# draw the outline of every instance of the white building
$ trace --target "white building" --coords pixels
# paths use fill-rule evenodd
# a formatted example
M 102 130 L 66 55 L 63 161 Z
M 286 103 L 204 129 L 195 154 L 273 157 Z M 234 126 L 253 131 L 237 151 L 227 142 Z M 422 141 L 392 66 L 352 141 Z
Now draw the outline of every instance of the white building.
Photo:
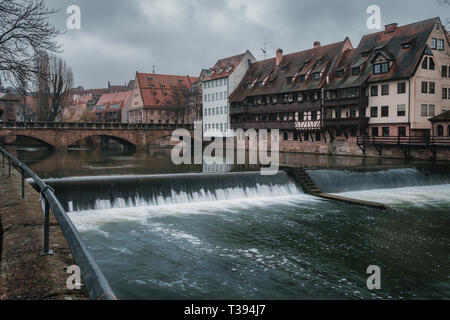
M 233 135 L 230 129 L 229 102 L 228 97 L 237 87 L 246 73 L 251 63 L 257 61 L 248 49 L 245 53 L 219 60 L 214 66 L 208 70 L 208 74 L 203 83 L 203 137 L 232 137 Z

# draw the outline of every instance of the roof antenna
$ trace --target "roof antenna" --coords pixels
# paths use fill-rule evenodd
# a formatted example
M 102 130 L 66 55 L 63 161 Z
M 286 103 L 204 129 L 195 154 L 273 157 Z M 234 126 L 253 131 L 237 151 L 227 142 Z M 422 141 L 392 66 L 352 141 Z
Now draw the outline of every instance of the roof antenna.
M 153 67 L 153 74 L 155 74 L 155 69 L 156 65 L 152 65 Z
M 265 41 L 264 44 L 264 49 L 262 48 L 260 48 L 264 56 L 264 60 L 268 59 L 267 58 L 267 41 Z

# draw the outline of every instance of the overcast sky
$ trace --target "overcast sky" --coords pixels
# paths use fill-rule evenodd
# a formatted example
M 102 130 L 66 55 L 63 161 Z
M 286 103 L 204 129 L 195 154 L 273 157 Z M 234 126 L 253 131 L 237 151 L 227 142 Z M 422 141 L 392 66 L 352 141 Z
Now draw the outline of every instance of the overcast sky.
M 444 21 L 446 17 L 450 17 L 450 8 L 440 7 L 435 0 L 247 0 L 47 0 L 48 6 L 61 11 L 52 18 L 58 29 L 65 32 L 59 39 L 64 51 L 62 56 L 72 68 L 77 85 L 82 85 L 86 88 L 106 87 L 108 79 L 114 84 L 122 84 L 134 78 L 136 71 L 152 73 L 152 65 L 156 65 L 156 73 L 198 76 L 202 68 L 209 68 L 219 59 L 250 50 L 258 61 L 264 58 L 260 49 L 267 40 L 268 57 L 273 57 L 277 48 L 282 48 L 285 54 L 310 48 L 316 39 L 325 44 L 341 41 L 348 35 L 356 48 L 363 34 L 374 32 L 367 29 L 367 6 L 375 4 L 381 7 L 381 25 L 397 22 L 401 25 L 438 16 Z M 78 5 L 81 10 L 81 30 L 67 30 L 66 25 L 67 15 L 66 10 L 69 5 Z

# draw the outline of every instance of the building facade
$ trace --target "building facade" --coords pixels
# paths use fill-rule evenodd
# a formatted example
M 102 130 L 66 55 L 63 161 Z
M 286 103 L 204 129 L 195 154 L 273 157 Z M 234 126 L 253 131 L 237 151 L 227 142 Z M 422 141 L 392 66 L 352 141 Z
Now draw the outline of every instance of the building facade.
M 348 37 L 342 42 L 325 46 L 315 43 L 312 49 L 283 56 L 282 49 L 278 50 L 276 57 L 252 64 L 238 87 L 231 95 L 231 128 L 236 129 L 280 129 L 280 151 L 357 155 L 366 154 L 366 148 L 361 146 L 359 137 L 397 138 L 402 137 L 426 137 L 436 134 L 429 119 L 450 109 L 450 55 L 448 37 L 439 17 L 400 27 L 396 24 L 387 25 L 383 31 L 363 36 L 358 46 L 354 49 Z M 380 154 L 382 148 L 376 148 Z M 395 150 L 390 155 L 397 155 Z
M 202 83 L 203 87 L 203 136 L 208 138 L 213 137 L 233 137 L 230 124 L 230 111 L 229 95 L 236 89 L 252 63 L 257 61 L 248 49 L 246 52 L 235 56 L 218 60 L 216 64 L 208 70 L 207 75 Z
M 186 106 L 186 99 L 190 89 L 193 84 L 198 81 L 197 77 L 170 75 L 139 73 L 137 71 L 134 85 L 134 89 L 132 94 L 131 103 L 128 113 L 128 118 L 130 123 L 178 124 L 184 122 L 184 117 Z

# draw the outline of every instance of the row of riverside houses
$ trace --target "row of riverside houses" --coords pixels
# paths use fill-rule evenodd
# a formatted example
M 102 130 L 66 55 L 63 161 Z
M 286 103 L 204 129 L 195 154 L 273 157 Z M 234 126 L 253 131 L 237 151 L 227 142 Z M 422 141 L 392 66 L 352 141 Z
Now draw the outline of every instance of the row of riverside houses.
M 322 46 L 319 42 L 315 42 L 312 49 L 285 55 L 279 48 L 275 58 L 251 63 L 237 88 L 229 97 L 231 108 L 229 112 L 232 129 L 280 129 L 280 151 L 346 154 L 360 154 L 366 150 L 358 146 L 358 137 L 405 137 L 450 136 L 450 54 L 448 34 L 439 17 L 399 27 L 396 23 L 387 25 L 383 31 L 363 36 L 358 46 L 354 48 L 348 38 L 341 42 Z M 395 156 L 403 151 L 393 148 L 385 154 Z M 374 148 L 373 153 L 380 152 L 381 148 Z

